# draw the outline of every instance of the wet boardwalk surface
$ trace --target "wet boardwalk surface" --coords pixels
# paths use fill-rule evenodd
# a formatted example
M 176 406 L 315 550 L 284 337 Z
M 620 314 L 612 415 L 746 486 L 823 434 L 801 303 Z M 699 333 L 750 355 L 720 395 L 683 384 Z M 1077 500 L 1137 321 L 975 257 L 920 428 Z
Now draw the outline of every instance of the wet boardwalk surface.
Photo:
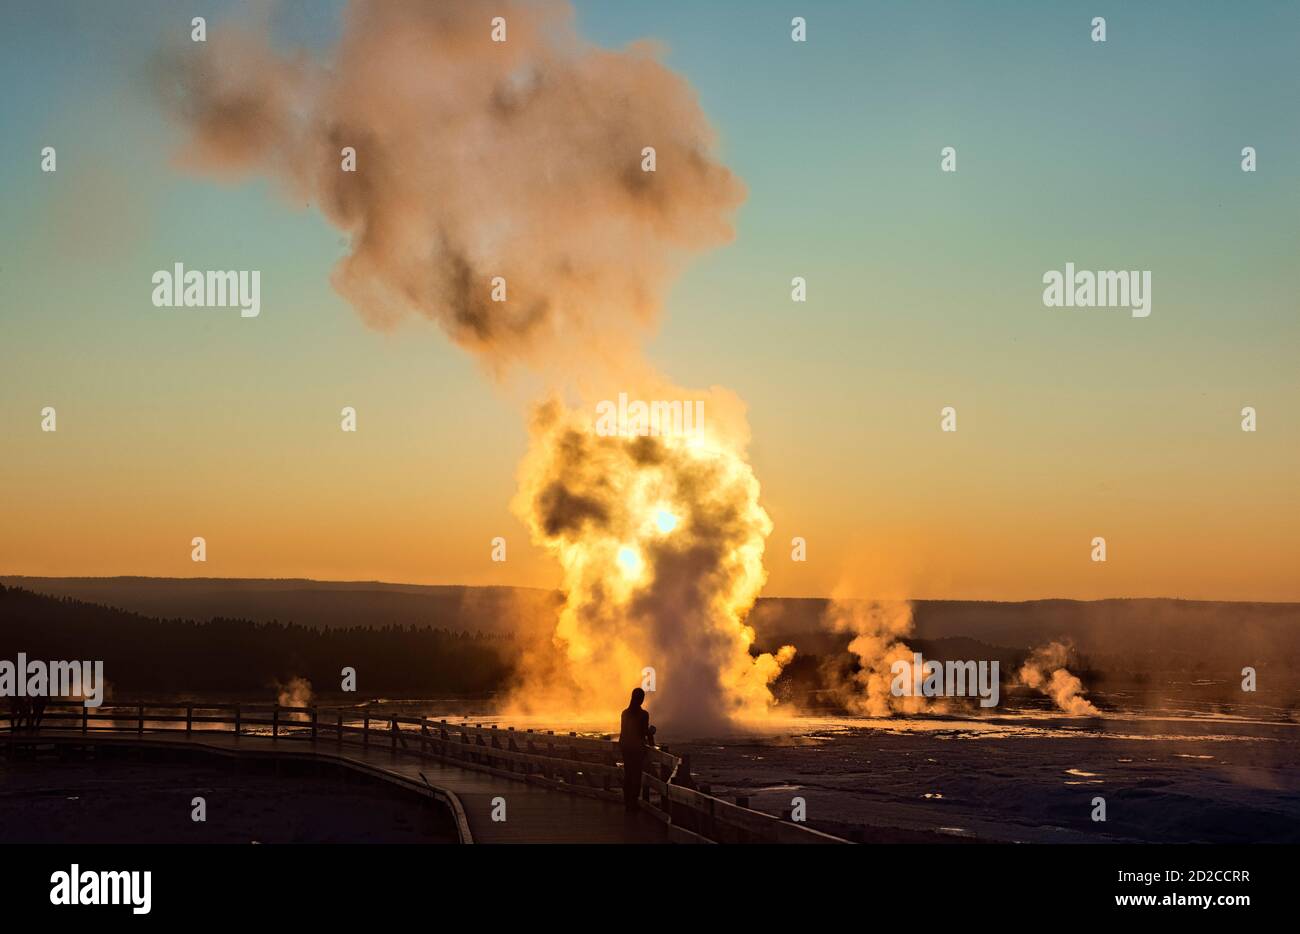
M 200 749 L 223 755 L 282 756 L 348 764 L 406 782 L 423 786 L 421 775 L 431 784 L 458 798 L 475 843 L 645 843 L 668 842 L 667 831 L 662 823 L 646 813 L 626 814 L 620 804 L 566 792 L 398 752 L 376 745 L 364 747 L 291 737 L 277 738 L 197 730 L 188 737 L 169 731 L 164 733 L 43 731 L 38 734 L 17 734 L 22 742 Z M 493 821 L 494 798 L 505 798 L 505 821 Z M 0 743 L 8 738 L 0 732 Z

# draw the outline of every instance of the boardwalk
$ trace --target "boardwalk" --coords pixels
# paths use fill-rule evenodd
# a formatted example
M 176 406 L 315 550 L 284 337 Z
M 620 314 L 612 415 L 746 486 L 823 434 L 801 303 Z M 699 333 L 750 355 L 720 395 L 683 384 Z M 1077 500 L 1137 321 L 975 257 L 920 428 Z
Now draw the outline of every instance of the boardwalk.
M 702 843 L 749 842 L 844 843 L 839 838 L 713 797 L 691 780 L 689 757 L 672 755 L 666 748 L 648 748 L 639 810 L 627 814 L 620 799 L 623 774 L 615 742 L 595 737 L 507 729 L 413 717 L 379 716 L 368 706 L 330 708 L 227 704 L 139 704 L 91 709 L 72 702 L 51 701 L 37 732 L 23 716 L 0 714 L 0 752 L 21 755 L 47 747 L 62 747 L 66 753 L 113 746 L 163 754 L 181 753 L 321 763 L 348 769 L 437 800 L 451 812 L 463 843 Z
M 470 843 L 668 843 L 666 825 L 645 812 L 628 815 L 618 803 L 559 791 L 437 761 L 419 761 L 401 753 L 372 746 L 335 748 L 329 743 L 313 743 L 293 735 L 276 737 L 206 731 L 192 733 L 189 738 L 162 733 L 98 732 L 85 735 L 63 731 L 17 734 L 21 742 L 84 746 L 88 744 L 189 749 L 219 756 L 313 759 L 334 763 L 419 792 L 431 786 L 458 819 L 468 825 Z M 506 799 L 506 821 L 492 821 L 494 798 Z

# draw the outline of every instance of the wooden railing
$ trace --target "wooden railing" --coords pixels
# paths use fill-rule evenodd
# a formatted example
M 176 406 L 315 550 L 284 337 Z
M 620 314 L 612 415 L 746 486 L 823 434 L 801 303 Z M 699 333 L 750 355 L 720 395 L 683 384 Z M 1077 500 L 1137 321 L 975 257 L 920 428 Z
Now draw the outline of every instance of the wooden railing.
M 273 704 L 140 703 L 89 708 L 76 701 L 48 701 L 40 725 L 41 732 L 167 734 L 218 732 L 237 736 L 254 735 L 345 747 L 388 748 L 392 753 L 440 761 L 513 779 L 542 784 L 565 792 L 621 801 L 623 776 L 617 743 L 607 738 L 489 726 L 423 717 L 380 716 L 367 705 L 348 707 L 298 707 Z M 752 842 L 843 843 L 842 839 L 718 798 L 697 787 L 691 775 L 689 755 L 676 756 L 663 746 L 648 749 L 642 784 L 642 808 L 668 825 L 671 838 L 686 842 Z M 9 711 L 0 711 L 0 727 L 13 738 L 23 736 Z

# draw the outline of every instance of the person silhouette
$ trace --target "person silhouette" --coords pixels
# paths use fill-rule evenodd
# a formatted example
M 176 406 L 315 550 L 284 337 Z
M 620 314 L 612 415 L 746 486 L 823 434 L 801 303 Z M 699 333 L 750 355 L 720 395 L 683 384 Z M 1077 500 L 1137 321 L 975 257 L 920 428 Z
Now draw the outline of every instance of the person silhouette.
M 652 743 L 652 737 L 657 729 L 649 724 L 649 713 L 642 706 L 645 699 L 645 691 L 639 687 L 632 691 L 629 705 L 621 714 L 619 745 L 624 765 L 624 801 L 626 811 L 636 811 L 639 807 L 642 778 L 648 748 Z

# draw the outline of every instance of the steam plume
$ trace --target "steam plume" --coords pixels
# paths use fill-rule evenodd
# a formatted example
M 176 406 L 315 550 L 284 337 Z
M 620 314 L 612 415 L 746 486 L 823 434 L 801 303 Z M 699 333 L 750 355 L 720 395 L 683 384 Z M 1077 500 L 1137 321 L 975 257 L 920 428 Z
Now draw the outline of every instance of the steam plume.
M 309 680 L 295 675 L 285 684 L 277 684 L 277 702 L 280 706 L 297 707 L 307 707 L 312 704 L 313 696 L 312 686 Z M 301 713 L 286 714 L 288 719 L 306 720 L 307 716 Z
M 723 413 L 739 402 L 715 389 L 708 409 L 714 413 L 708 435 L 683 438 L 602 436 L 592 433 L 590 422 L 553 401 L 538 407 L 534 417 L 534 446 L 523 465 L 516 508 L 532 529 L 534 538 L 556 556 L 564 570 L 566 601 L 554 636 L 579 680 L 567 679 L 537 663 L 525 667 L 531 676 L 517 698 L 526 707 L 617 710 L 649 666 L 659 685 L 657 717 L 698 733 L 726 728 L 733 720 L 763 715 L 773 701 L 768 686 L 794 654 L 793 646 L 753 658 L 748 651 L 755 634 L 743 621 L 766 577 L 761 558 L 772 523 L 758 502 L 758 483 L 743 456 L 743 440 L 728 437 Z
M 730 214 L 744 198 L 744 186 L 713 156 L 714 135 L 687 83 L 656 60 L 652 44 L 639 43 L 617 52 L 592 47 L 577 36 L 566 2 L 499 0 L 489 11 L 507 19 L 507 42 L 492 42 L 489 12 L 475 0 L 353 2 L 331 62 L 275 52 L 259 34 L 232 27 L 169 57 L 161 71 L 162 91 L 190 133 L 179 162 L 187 169 L 231 177 L 263 173 L 279 180 L 292 200 L 317 205 L 330 222 L 351 237 L 351 251 L 334 269 L 333 285 L 373 326 L 388 327 L 410 314 L 431 319 L 496 372 L 517 359 L 544 368 L 564 366 L 576 351 L 588 362 L 627 351 L 658 313 L 665 285 L 689 254 L 731 239 Z M 341 149 L 351 145 L 357 152 L 357 171 L 341 172 Z M 642 149 L 655 147 L 657 171 L 642 172 Z M 492 301 L 492 278 L 505 278 L 507 301 Z
M 913 662 L 913 651 L 904 640 L 913 630 L 912 604 L 906 601 L 872 601 L 835 598 L 829 603 L 822 623 L 831 630 L 854 635 L 847 649 L 857 660 L 858 670 L 848 675 L 834 666 L 823 667 L 823 675 L 836 699 L 847 709 L 858 714 L 876 717 L 888 716 L 897 713 L 944 712 L 948 707 L 946 701 L 920 696 L 895 696 L 890 688 L 894 677 L 891 667 L 895 661 Z
M 433 320 L 497 376 L 519 362 L 538 371 L 558 390 L 577 372 L 616 378 L 618 387 L 655 395 L 665 384 L 642 360 L 638 343 L 659 312 L 666 286 L 691 254 L 731 239 L 730 217 L 745 196 L 743 185 L 716 159 L 714 135 L 687 83 L 660 63 L 648 43 L 608 52 L 579 38 L 567 3 L 498 1 L 489 10 L 473 0 L 353 2 L 332 60 L 278 53 L 252 32 L 230 29 L 171 57 L 160 71 L 161 89 L 189 135 L 178 160 L 188 170 L 236 178 L 257 174 L 277 178 L 290 199 L 314 205 L 351 240 L 350 253 L 334 268 L 333 285 L 372 326 L 388 327 L 411 315 Z M 710 431 L 697 438 L 606 437 L 557 397 L 537 408 L 516 510 L 563 568 L 566 600 L 550 645 L 529 654 L 516 704 L 545 712 L 615 712 L 651 666 L 660 680 L 656 716 L 680 728 L 710 729 L 765 710 L 772 700 L 768 685 L 795 650 L 750 657 L 753 633 L 742 621 L 765 578 L 760 558 L 772 523 L 758 503 L 758 485 L 743 455 L 748 434 L 740 404 L 720 390 L 709 393 Z M 491 14 L 506 18 L 507 42 L 491 41 Z M 340 171 L 342 147 L 356 149 L 357 172 Z M 645 146 L 655 149 L 656 172 L 642 171 Z M 505 279 L 506 301 L 492 300 L 495 277 Z M 661 511 L 674 517 L 672 532 L 656 529 Z
M 1074 716 L 1101 716 L 1100 711 L 1083 696 L 1083 685 L 1078 677 L 1070 673 L 1066 667 L 1072 653 L 1072 646 L 1064 642 L 1056 641 L 1034 649 L 1018 672 L 1019 681 L 1026 686 L 1039 691 L 1052 699 L 1061 710 Z

